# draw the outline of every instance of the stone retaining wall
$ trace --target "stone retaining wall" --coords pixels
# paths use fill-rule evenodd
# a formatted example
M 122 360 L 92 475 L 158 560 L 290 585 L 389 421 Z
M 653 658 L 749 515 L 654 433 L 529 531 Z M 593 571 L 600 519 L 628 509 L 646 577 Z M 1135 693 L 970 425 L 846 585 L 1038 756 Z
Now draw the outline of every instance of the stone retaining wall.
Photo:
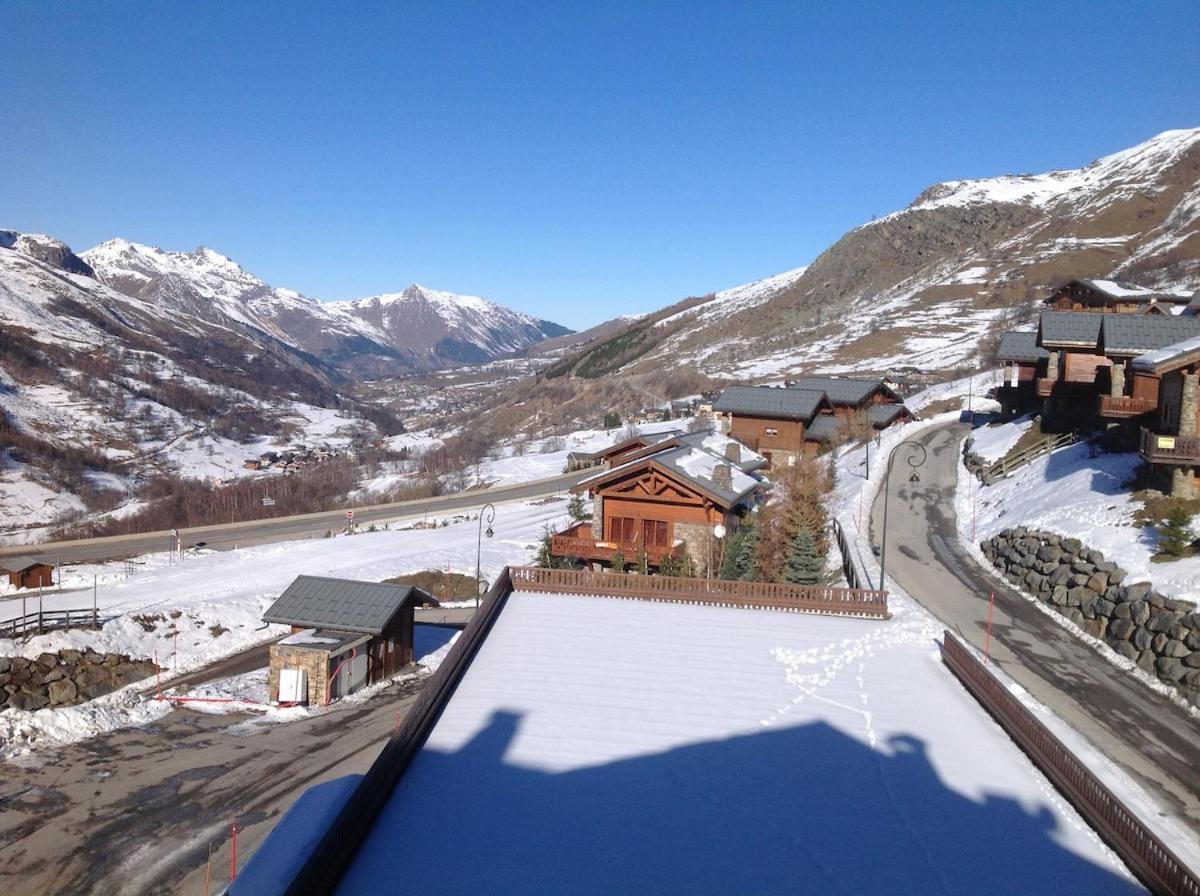
M 1151 582 L 1128 583 L 1126 572 L 1097 551 L 1084 547 L 1078 539 L 1061 537 L 1053 533 L 1018 527 L 1004 530 L 980 545 L 985 556 L 1012 583 L 1023 589 L 1137 665 L 1180 691 L 1191 703 L 1200 707 L 1200 615 L 1194 603 L 1166 598 L 1154 592 Z
M 33 659 L 22 657 L 0 657 L 0 711 L 7 709 L 34 710 L 50 707 L 77 705 L 152 675 L 155 671 L 155 663 L 116 654 L 65 649 L 57 653 L 44 653 Z

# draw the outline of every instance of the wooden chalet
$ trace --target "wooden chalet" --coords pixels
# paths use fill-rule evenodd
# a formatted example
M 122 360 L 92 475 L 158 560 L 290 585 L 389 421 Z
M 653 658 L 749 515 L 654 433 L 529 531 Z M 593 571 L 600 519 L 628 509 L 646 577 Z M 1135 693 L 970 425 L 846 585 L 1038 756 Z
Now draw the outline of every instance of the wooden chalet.
M 1002 334 L 997 355 L 1003 369 L 1003 381 L 997 392 L 1002 415 L 1008 417 L 1034 409 L 1039 404 L 1035 383 L 1040 371 L 1044 375 L 1048 352 L 1038 344 L 1038 332 L 1009 331 Z
M 270 647 L 269 697 L 272 702 L 323 704 L 390 676 L 413 662 L 414 609 L 418 606 L 438 606 L 438 602 L 429 594 L 415 587 L 299 575 L 263 616 L 264 622 L 291 626 L 293 633 Z
M 26 556 L 16 556 L 18 557 L 0 558 L 0 574 L 8 574 L 10 585 L 17 588 L 26 588 L 49 587 L 53 586 L 53 566 L 35 558 Z
M 1058 311 L 1092 311 L 1102 313 L 1145 313 L 1166 315 L 1182 313 L 1195 298 L 1193 294 L 1152 289 L 1128 283 L 1109 280 L 1074 279 L 1054 291 L 1045 301 L 1046 306 Z
M 1131 361 L 1134 393 L 1154 397 L 1155 405 L 1153 412 L 1144 416 L 1145 425 L 1140 432 L 1140 455 L 1161 473 L 1173 497 L 1196 498 L 1200 493 L 1197 483 L 1197 473 L 1200 469 L 1200 420 L 1197 412 L 1198 392 L 1197 383 L 1200 378 L 1200 335 L 1145 354 Z
M 649 566 L 658 567 L 666 556 L 677 553 L 683 545 L 702 574 L 710 564 L 719 525 L 731 531 L 760 497 L 764 483 L 752 474 L 766 465 L 766 459 L 719 433 L 702 432 L 684 435 L 647 449 L 643 454 L 589 478 L 572 489 L 576 494 L 586 492 L 593 500 L 593 521 L 577 524 L 551 538 L 551 554 L 600 567 L 611 565 L 619 552 L 627 563 L 636 563 L 644 550 Z
M 801 456 L 814 455 L 837 440 L 843 430 L 843 422 L 857 414 L 865 414 L 867 424 L 875 430 L 912 419 L 900 396 L 883 381 L 832 377 L 810 376 L 789 382 L 786 388 L 735 386 L 728 388 L 713 405 L 714 414 L 732 437 L 765 457 L 770 465 L 794 466 Z

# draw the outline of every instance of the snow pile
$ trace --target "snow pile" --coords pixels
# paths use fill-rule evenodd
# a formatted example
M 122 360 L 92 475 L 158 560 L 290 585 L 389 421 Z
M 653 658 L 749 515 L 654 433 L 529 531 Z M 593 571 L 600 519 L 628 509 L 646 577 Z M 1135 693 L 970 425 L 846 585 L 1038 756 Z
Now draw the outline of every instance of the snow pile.
M 1004 457 L 1020 439 L 1033 425 L 1032 417 L 1027 416 L 1001 424 L 983 426 L 974 430 L 971 436 L 970 451 L 985 461 L 992 462 Z

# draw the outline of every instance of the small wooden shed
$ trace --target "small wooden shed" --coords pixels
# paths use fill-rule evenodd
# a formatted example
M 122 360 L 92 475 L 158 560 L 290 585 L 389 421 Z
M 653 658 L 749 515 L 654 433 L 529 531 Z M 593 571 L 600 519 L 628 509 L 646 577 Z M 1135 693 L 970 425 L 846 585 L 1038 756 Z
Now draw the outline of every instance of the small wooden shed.
M 7 574 L 11 585 L 20 588 L 51 587 L 53 583 L 53 566 L 38 559 L 26 556 L 0 558 L 0 574 Z
M 322 704 L 386 678 L 413 662 L 414 609 L 419 606 L 438 606 L 438 601 L 426 592 L 414 587 L 302 575 L 298 576 L 262 617 L 265 622 L 292 626 L 292 634 L 271 647 L 268 686 L 271 701 Z

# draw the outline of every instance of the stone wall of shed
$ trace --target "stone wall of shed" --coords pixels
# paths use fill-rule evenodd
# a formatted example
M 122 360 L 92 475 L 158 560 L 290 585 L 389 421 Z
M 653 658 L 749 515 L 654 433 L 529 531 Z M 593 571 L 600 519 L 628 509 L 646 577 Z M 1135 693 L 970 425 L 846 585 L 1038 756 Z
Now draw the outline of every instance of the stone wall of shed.
M 317 650 L 290 645 L 275 644 L 270 647 L 270 663 L 268 679 L 268 695 L 270 703 L 278 701 L 280 672 L 283 668 L 298 668 L 307 672 L 308 692 L 308 705 L 320 705 L 324 703 L 327 694 L 330 660 L 328 651 Z
M 1200 707 L 1200 613 L 1193 602 L 1166 598 L 1154 592 L 1151 582 L 1128 583 L 1126 572 L 1097 551 L 1088 549 L 1077 539 L 1061 537 L 1053 533 L 1018 527 L 1007 529 L 980 544 L 985 557 L 1012 583 L 1029 593 L 1145 671 L 1177 689 L 1191 703 Z

